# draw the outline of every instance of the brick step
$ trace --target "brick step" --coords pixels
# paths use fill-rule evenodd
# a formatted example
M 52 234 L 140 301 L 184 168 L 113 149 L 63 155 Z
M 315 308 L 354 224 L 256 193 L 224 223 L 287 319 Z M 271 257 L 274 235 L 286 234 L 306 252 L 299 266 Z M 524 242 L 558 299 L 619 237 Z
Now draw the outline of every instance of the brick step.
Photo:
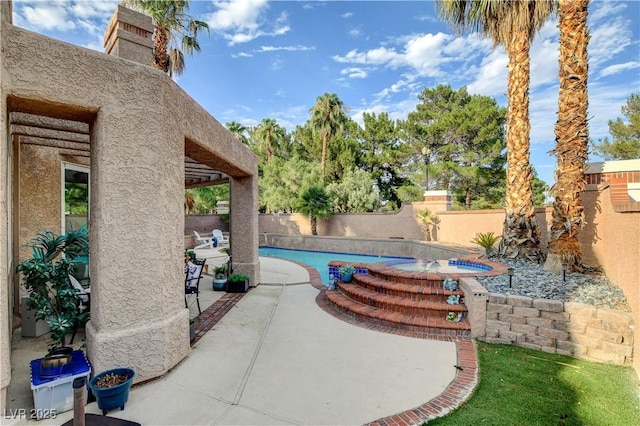
M 406 314 L 386 311 L 372 306 L 367 306 L 350 299 L 342 294 L 338 291 L 326 291 L 325 296 L 333 307 L 351 317 L 369 323 L 396 329 L 404 330 L 426 335 L 455 336 L 469 336 L 471 328 L 469 321 L 465 318 L 457 323 L 447 321 L 442 317 L 430 317 Z
M 444 317 L 448 311 L 459 312 L 466 312 L 467 308 L 464 304 L 452 305 L 446 303 L 447 296 L 443 295 L 439 296 L 439 300 L 419 300 L 385 294 L 378 293 L 354 284 L 346 284 L 339 281 L 339 288 L 341 293 L 347 297 L 364 305 L 376 307 L 380 309 L 407 314 L 425 316 Z
M 374 263 L 369 265 L 367 269 L 369 275 L 388 281 L 396 283 L 400 283 L 423 286 L 428 285 L 439 287 L 445 278 L 451 278 L 457 281 L 460 279 L 460 275 L 456 273 L 447 273 L 433 272 L 413 271 L 401 270 L 387 265 Z
M 396 282 L 392 282 L 369 274 L 356 274 L 354 277 L 354 283 L 373 292 L 415 300 L 424 300 L 437 302 L 446 300 L 449 295 L 460 295 L 462 298 L 465 294 L 459 289 L 455 291 L 444 290 L 442 287 L 442 281 L 429 282 L 425 281 L 421 284 L 408 284 Z

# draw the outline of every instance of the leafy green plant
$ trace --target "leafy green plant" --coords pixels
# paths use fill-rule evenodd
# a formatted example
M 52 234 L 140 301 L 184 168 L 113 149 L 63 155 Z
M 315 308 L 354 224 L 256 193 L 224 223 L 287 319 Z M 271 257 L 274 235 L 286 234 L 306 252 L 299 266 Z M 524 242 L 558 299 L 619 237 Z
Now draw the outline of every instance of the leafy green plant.
M 249 280 L 249 276 L 242 274 L 234 274 L 236 273 L 229 275 L 228 280 L 228 282 L 242 282 L 247 281 Z
M 34 310 L 36 319 L 45 320 L 49 323 L 51 330 L 51 337 L 50 348 L 55 348 L 64 345 L 64 337 L 70 333 L 77 324 L 85 323 L 89 317 L 89 313 L 86 307 L 82 303 L 68 277 L 73 271 L 74 265 L 78 256 L 87 254 L 89 245 L 88 232 L 87 227 L 83 226 L 76 230 L 70 229 L 63 235 L 57 235 L 50 231 L 39 232 L 29 245 L 32 249 L 32 257 L 21 262 L 17 266 L 16 271 L 22 274 L 22 284 L 29 293 L 27 304 L 30 309 Z
M 356 272 L 356 268 L 352 265 L 348 264 L 346 264 L 340 267 L 340 273 L 341 275 L 348 274 L 353 274 Z
M 226 276 L 227 270 L 227 266 L 225 265 L 220 265 L 215 267 L 214 268 L 214 277 L 217 279 L 224 279 Z
M 477 244 L 481 247 L 485 249 L 485 252 L 488 258 L 493 252 L 493 246 L 499 241 L 501 237 L 494 234 L 494 232 L 488 232 L 486 233 L 477 233 L 475 237 L 471 242 Z

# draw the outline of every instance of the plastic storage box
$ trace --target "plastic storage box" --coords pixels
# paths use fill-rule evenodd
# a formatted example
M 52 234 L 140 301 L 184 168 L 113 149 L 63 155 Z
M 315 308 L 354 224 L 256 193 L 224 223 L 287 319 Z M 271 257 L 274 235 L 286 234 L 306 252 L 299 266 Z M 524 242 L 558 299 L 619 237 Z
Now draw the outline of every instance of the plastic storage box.
M 32 360 L 30 364 L 31 374 L 31 387 L 33 394 L 35 412 L 37 419 L 48 418 L 54 418 L 59 413 L 71 410 L 73 409 L 73 390 L 72 385 L 75 378 L 85 377 L 88 384 L 91 368 L 83 352 L 79 350 L 75 350 L 72 354 L 71 366 L 67 369 L 65 374 L 51 378 L 42 378 L 40 375 L 41 359 Z M 86 405 L 88 394 L 88 386 L 85 386 L 84 401 Z

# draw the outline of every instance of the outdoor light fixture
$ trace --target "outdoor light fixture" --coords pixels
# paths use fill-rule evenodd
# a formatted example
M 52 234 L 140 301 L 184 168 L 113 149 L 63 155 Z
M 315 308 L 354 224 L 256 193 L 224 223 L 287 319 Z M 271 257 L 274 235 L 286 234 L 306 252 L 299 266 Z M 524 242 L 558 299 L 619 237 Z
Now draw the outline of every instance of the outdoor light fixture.
M 565 263 L 562 264 L 563 276 L 563 281 L 566 281 L 566 272 L 568 267 L 569 266 Z
M 507 272 L 509 276 L 509 288 L 513 287 L 512 286 L 512 280 L 514 273 L 514 268 L 512 267 L 508 267 Z
M 429 164 L 431 153 L 431 149 L 427 146 L 426 146 L 422 148 L 421 152 L 424 159 L 426 172 L 425 191 L 429 191 Z

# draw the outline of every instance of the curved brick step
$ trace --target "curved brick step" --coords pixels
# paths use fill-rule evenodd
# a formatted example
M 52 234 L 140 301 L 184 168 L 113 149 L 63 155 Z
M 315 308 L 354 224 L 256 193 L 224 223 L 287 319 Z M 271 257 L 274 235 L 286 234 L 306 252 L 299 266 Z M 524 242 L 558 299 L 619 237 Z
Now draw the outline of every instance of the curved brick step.
M 445 317 L 447 313 L 451 311 L 458 312 L 466 312 L 467 308 L 464 304 L 452 305 L 446 303 L 446 296 L 439 296 L 439 300 L 419 300 L 379 293 L 360 286 L 355 284 L 347 284 L 339 282 L 339 289 L 342 294 L 351 299 L 367 306 L 373 306 L 383 310 L 413 315 L 441 317 Z
M 330 303 L 337 309 L 350 316 L 366 322 L 396 329 L 400 329 L 426 335 L 469 336 L 471 327 L 468 319 L 462 319 L 459 323 L 448 322 L 442 317 L 428 317 L 387 311 L 371 306 L 364 305 L 346 297 L 338 291 L 326 291 L 325 296 Z
M 408 284 L 396 282 L 392 282 L 369 274 L 357 274 L 352 278 L 356 284 L 371 291 L 382 294 L 416 300 L 427 300 L 437 302 L 445 301 L 449 295 L 460 295 L 462 298 L 465 294 L 459 289 L 455 291 L 444 290 L 442 287 L 442 281 L 436 281 L 430 282 L 424 281 L 420 284 Z

